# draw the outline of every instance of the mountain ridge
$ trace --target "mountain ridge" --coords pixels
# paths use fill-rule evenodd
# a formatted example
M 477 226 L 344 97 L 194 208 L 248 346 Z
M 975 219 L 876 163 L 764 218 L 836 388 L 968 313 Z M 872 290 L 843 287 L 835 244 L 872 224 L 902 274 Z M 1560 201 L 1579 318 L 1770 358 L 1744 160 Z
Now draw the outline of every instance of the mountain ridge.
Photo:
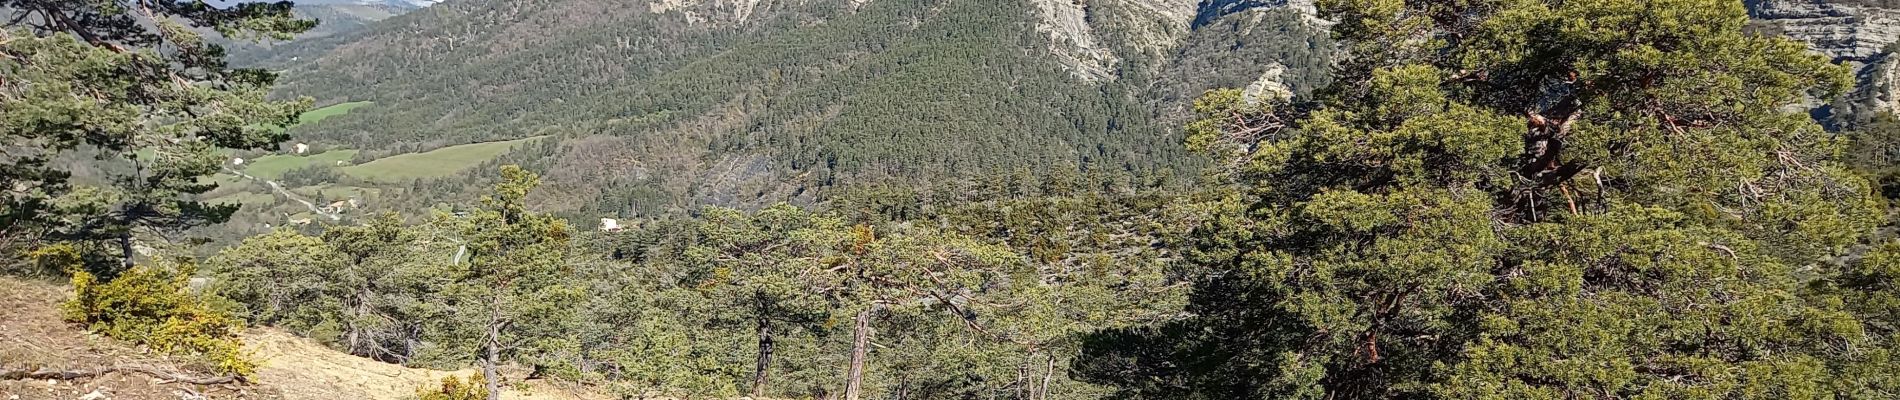
M 321 22 L 316 28 L 298 35 L 293 41 L 281 42 L 227 41 L 226 46 L 229 53 L 226 61 L 239 66 L 277 70 L 286 68 L 307 57 L 320 56 L 336 46 L 349 40 L 353 34 L 369 28 L 374 23 L 422 8 L 407 0 L 363 0 L 359 1 L 335 1 L 297 2 L 293 13 L 300 18 L 315 19 Z

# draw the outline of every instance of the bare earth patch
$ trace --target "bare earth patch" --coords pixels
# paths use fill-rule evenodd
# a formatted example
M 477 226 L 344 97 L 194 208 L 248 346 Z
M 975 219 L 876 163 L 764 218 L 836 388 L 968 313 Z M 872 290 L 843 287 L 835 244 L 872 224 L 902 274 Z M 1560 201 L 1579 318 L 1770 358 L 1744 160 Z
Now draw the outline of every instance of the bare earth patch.
M 0 370 L 82 370 L 116 366 L 133 366 L 202 378 L 210 374 L 190 370 L 179 361 L 157 356 L 123 342 L 85 333 L 82 327 L 61 321 L 57 306 L 71 295 L 54 283 L 0 278 Z M 0 380 L 0 400 L 71 399 L 282 399 L 274 388 L 261 385 L 196 385 L 167 381 L 143 373 L 125 372 L 110 372 L 97 377 L 68 380 L 47 379 Z
M 254 328 L 244 335 L 247 348 L 261 365 L 257 375 L 258 382 L 278 387 L 285 398 L 292 400 L 342 399 L 395 400 L 414 398 L 418 388 L 440 384 L 442 379 L 451 375 L 466 378 L 476 375 L 478 371 L 472 368 L 455 371 L 446 371 L 405 367 L 354 356 L 327 348 L 314 341 L 274 329 Z M 606 398 L 602 396 L 589 396 L 560 387 L 550 382 L 530 381 L 526 391 L 505 388 L 502 398 L 507 399 L 536 400 L 556 400 Z
M 250 384 L 197 385 L 173 382 L 136 372 L 109 372 L 96 377 L 65 380 L 25 379 L 0 379 L 0 400 L 75 399 L 99 400 L 118 399 L 255 399 L 322 400 L 344 399 L 393 400 L 413 398 L 418 388 L 439 383 L 444 376 L 472 376 L 475 370 L 447 371 L 412 368 L 370 360 L 331 350 L 313 341 L 274 329 L 253 327 L 244 334 L 245 347 L 261 365 Z M 0 371 L 85 370 L 116 366 L 130 366 L 193 377 L 207 377 L 212 375 L 193 369 L 189 362 L 155 355 L 127 343 L 86 333 L 83 327 L 61 321 L 57 305 L 71 296 L 60 284 L 0 277 Z M 520 390 L 511 387 L 503 392 L 503 399 L 552 400 L 608 398 L 589 394 L 570 386 L 532 380 Z

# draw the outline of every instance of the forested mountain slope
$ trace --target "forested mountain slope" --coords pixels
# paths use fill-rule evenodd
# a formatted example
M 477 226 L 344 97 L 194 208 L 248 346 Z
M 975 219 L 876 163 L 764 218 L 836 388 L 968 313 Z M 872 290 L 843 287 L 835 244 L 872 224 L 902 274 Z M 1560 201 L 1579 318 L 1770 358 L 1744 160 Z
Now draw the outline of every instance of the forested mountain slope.
M 1311 20 L 1272 4 L 1200 4 L 1190 1 L 907 0 L 663 1 L 627 4 L 585 0 L 471 0 L 445 3 L 391 19 L 287 74 L 280 93 L 313 96 L 321 103 L 372 101 L 378 105 L 292 132 L 300 140 L 359 150 L 358 160 L 468 143 L 549 135 L 554 138 L 504 157 L 548 172 L 548 194 L 540 201 L 553 209 L 626 216 L 704 204 L 748 205 L 776 201 L 818 201 L 828 189 L 857 183 L 965 177 L 1018 170 L 1042 173 L 1052 168 L 1106 175 L 1148 176 L 1162 170 L 1189 176 L 1197 162 L 1180 149 L 1172 128 L 1189 100 L 1208 88 L 1253 84 L 1275 60 L 1287 67 L 1272 85 L 1305 91 L 1322 80 L 1331 46 Z M 467 183 L 449 179 L 411 185 L 428 192 L 461 192 Z
M 480 143 L 547 136 L 496 157 L 463 160 L 419 179 L 337 179 L 372 167 L 318 166 L 292 175 L 296 189 L 314 200 L 361 199 L 368 207 L 406 210 L 463 200 L 484 182 L 466 173 L 514 162 L 548 173 L 548 183 L 535 203 L 577 219 L 646 217 L 709 205 L 754 206 L 784 200 L 809 205 L 849 186 L 1047 174 L 1052 169 L 1090 174 L 1105 182 L 1191 176 L 1199 161 L 1177 149 L 1191 101 L 1212 87 L 1303 94 L 1327 81 L 1333 47 L 1310 2 L 1269 0 L 962 0 L 650 1 L 625 4 L 583 0 L 504 1 L 472 0 L 447 3 L 335 34 L 314 33 L 264 52 L 237 52 L 237 63 L 289 69 L 279 94 L 316 96 L 320 104 L 371 102 L 376 105 L 290 131 L 298 141 L 337 151 L 320 156 L 356 164 Z M 1856 68 L 1861 87 L 1827 110 L 1842 128 L 1895 105 L 1893 89 L 1900 73 L 1891 57 L 1893 7 L 1877 2 L 1747 2 L 1758 31 L 1788 35 Z M 303 219 L 301 205 L 280 201 L 281 207 L 246 206 L 244 234 Z M 274 191 L 259 185 L 229 199 L 267 201 Z M 304 8 L 393 7 L 305 3 Z

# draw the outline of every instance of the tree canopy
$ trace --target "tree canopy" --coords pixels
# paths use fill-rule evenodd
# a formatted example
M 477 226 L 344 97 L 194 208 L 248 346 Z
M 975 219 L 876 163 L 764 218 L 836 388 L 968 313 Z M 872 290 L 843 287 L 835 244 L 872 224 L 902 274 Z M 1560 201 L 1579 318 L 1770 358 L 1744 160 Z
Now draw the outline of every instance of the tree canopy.
M 1389 398 L 1765 398 L 1874 397 L 1893 391 L 1891 374 L 1871 366 L 1887 362 L 1892 337 L 1874 329 L 1892 314 L 1859 312 L 1838 298 L 1843 277 L 1881 259 L 1841 260 L 1882 221 L 1868 184 L 1837 162 L 1841 141 L 1792 106 L 1845 88 L 1847 72 L 1790 40 L 1743 33 L 1743 4 L 1727 1 L 1456 1 L 1343 0 L 1320 2 L 1349 50 L 1334 84 L 1314 102 L 1248 101 L 1234 92 L 1211 93 L 1196 106 L 1205 118 L 1191 126 L 1190 145 L 1227 162 L 1219 171 L 1236 189 L 1201 206 L 1214 215 L 1190 240 L 1189 260 L 1215 272 L 1196 286 L 1190 319 L 1166 325 L 1102 333 L 1089 351 L 1095 380 L 1118 384 L 1126 394 L 1148 397 Z
M 89 252 L 91 269 L 108 274 L 133 263 L 135 236 L 165 237 L 189 228 L 223 221 L 236 208 L 200 203 L 194 196 L 211 188 L 198 179 L 216 173 L 224 162 L 215 149 L 272 147 L 285 136 L 270 126 L 288 124 L 307 103 L 270 101 L 263 98 L 276 76 L 266 71 L 229 68 L 223 61 L 224 49 L 206 40 L 203 29 L 234 38 L 283 39 L 314 26 L 315 21 L 293 19 L 289 2 L 241 4 L 219 8 L 200 1 L 152 0 L 65 1 L 61 0 L 8 0 L 0 4 L 0 102 L 0 135 L 7 139 L 0 184 L 7 189 L 0 205 L 0 228 L 10 246 L 32 247 L 44 241 L 77 241 L 103 247 L 107 241 L 116 241 L 115 260 L 105 261 L 104 251 Z M 70 161 L 61 165 L 60 158 L 89 157 L 103 161 L 89 165 L 87 180 L 75 188 Z

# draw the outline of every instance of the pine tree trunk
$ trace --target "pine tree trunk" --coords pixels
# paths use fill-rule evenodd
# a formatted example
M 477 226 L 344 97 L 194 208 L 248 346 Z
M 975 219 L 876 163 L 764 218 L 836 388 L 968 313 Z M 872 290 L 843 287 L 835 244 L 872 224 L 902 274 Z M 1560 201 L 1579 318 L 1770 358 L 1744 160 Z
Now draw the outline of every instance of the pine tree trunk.
M 368 297 L 369 291 L 367 283 L 359 287 L 355 299 L 356 304 L 352 308 L 352 315 L 348 325 L 347 341 L 349 348 L 349 353 L 360 356 L 373 356 L 374 354 L 366 351 L 366 347 L 361 343 L 363 330 L 361 323 L 367 315 Z
M 491 307 L 491 317 L 487 327 L 484 356 L 482 362 L 483 374 L 485 381 L 485 385 L 488 391 L 487 400 L 500 400 L 500 378 L 497 371 L 497 365 L 499 361 L 499 331 L 500 325 L 499 310 Z
M 1056 362 L 1054 354 L 1049 354 L 1047 368 L 1036 400 L 1048 400 L 1050 387 L 1052 385 Z
M 357 321 L 353 318 L 348 324 L 346 337 L 347 349 L 348 354 L 359 356 L 366 356 L 358 351 L 359 348 L 358 343 L 360 339 L 357 327 Z
M 751 394 L 753 398 L 762 398 L 767 384 L 769 367 L 773 353 L 774 339 L 766 319 L 758 319 L 759 348 L 752 383 Z
M 1017 377 L 1010 385 L 1014 392 L 1014 398 L 1030 400 L 1035 400 L 1035 392 L 1034 383 L 1029 374 L 1029 367 L 1027 364 L 1017 365 Z
M 875 307 L 862 310 L 855 318 L 854 341 L 847 377 L 846 387 L 843 396 L 844 400 L 859 400 L 861 388 L 861 383 L 864 365 L 868 349 L 870 332 L 869 321 Z
M 134 264 L 134 251 L 132 241 L 132 235 L 129 229 L 125 232 L 120 234 L 119 240 L 120 248 L 122 255 L 122 269 L 130 269 Z
M 122 270 L 129 270 L 134 264 L 134 254 L 131 230 L 135 220 L 131 218 L 134 214 L 131 209 L 129 203 L 120 207 L 126 218 L 127 225 L 124 232 L 120 232 L 119 241 L 120 248 L 122 255 Z M 132 160 L 135 179 L 131 180 L 134 184 L 134 191 L 142 191 L 144 181 L 143 164 L 136 156 Z

